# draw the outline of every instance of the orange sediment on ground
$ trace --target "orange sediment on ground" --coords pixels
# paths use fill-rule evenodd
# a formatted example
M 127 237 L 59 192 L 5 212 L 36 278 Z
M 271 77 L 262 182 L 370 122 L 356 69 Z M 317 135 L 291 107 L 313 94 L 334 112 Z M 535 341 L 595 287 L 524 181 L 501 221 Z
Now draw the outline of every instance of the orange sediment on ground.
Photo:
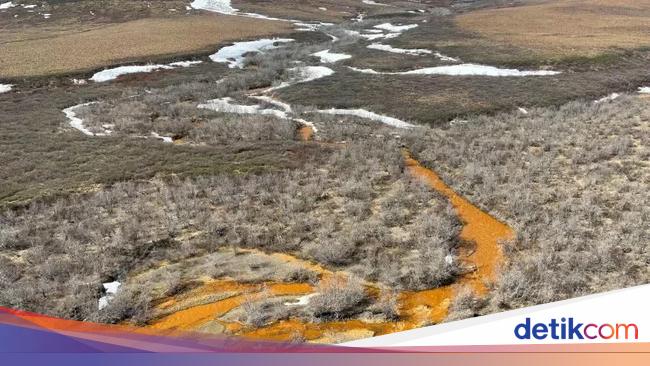
M 197 298 L 216 293 L 234 292 L 234 295 L 220 300 L 196 306 L 192 306 L 163 317 L 149 325 L 149 328 L 160 330 L 195 330 L 209 321 L 216 320 L 230 311 L 242 305 L 253 294 L 258 294 L 265 291 L 274 296 L 300 295 L 307 294 L 313 291 L 313 287 L 309 284 L 293 283 L 273 283 L 251 284 L 241 284 L 234 281 L 224 280 L 217 280 L 208 282 L 199 288 L 183 296 L 185 298 Z
M 307 125 L 302 125 L 298 130 L 299 136 L 301 141 L 310 141 L 313 139 L 314 131 L 312 127 Z
M 417 161 L 411 157 L 410 153 L 404 151 L 405 162 L 409 173 L 423 180 L 434 189 L 448 198 L 458 214 L 464 225 L 459 237 L 464 241 L 473 242 L 476 246 L 476 250 L 466 259 L 476 266 L 476 271 L 472 274 L 463 277 L 462 282 L 470 286 L 479 294 L 485 294 L 487 290 L 485 282 L 495 278 L 497 268 L 502 261 L 503 257 L 499 242 L 514 239 L 514 233 L 512 229 L 481 210 L 459 195 L 452 189 L 433 171 L 424 167 Z
M 485 282 L 495 279 L 497 269 L 503 258 L 499 242 L 514 238 L 514 232 L 506 225 L 474 206 L 451 189 L 431 170 L 424 167 L 404 151 L 405 162 L 409 173 L 421 179 L 449 199 L 464 225 L 460 235 L 462 240 L 474 243 L 476 248 L 465 260 L 476 267 L 476 271 L 461 278 L 454 284 L 439 288 L 420 291 L 405 291 L 398 295 L 400 320 L 394 321 L 376 321 L 372 319 L 355 319 L 314 323 L 295 318 L 279 321 L 254 330 L 241 323 L 219 319 L 224 315 L 249 300 L 266 296 L 292 296 L 311 294 L 316 291 L 312 285 L 304 283 L 277 283 L 243 284 L 227 280 L 206 280 L 203 286 L 177 298 L 167 300 L 159 305 L 168 307 L 182 305 L 185 299 L 208 299 L 218 293 L 227 293 L 232 296 L 195 306 L 190 301 L 188 308 L 163 317 L 149 326 L 156 330 L 198 330 L 211 321 L 219 324 L 225 332 L 253 339 L 288 341 L 298 338 L 313 342 L 330 342 L 380 335 L 442 322 L 446 317 L 457 285 L 469 285 L 479 296 L 487 292 Z M 333 279 L 340 275 L 317 264 L 281 252 L 268 255 L 287 263 L 299 265 L 316 272 L 322 280 Z M 376 299 L 380 294 L 380 289 L 375 284 L 366 283 L 367 295 Z M 243 249 L 250 252 L 263 253 L 253 249 Z

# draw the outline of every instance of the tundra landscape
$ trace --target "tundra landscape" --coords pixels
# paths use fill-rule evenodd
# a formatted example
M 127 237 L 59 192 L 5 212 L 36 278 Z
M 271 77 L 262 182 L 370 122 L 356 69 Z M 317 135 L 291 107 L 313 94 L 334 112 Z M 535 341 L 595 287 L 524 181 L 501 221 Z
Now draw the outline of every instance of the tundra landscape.
M 156 334 L 196 332 L 274 341 L 339 343 L 642 284 L 650 283 L 650 0 L 425 0 L 417 1 L 321 0 L 158 0 L 0 0 L 0 306 L 69 319 L 133 327 Z

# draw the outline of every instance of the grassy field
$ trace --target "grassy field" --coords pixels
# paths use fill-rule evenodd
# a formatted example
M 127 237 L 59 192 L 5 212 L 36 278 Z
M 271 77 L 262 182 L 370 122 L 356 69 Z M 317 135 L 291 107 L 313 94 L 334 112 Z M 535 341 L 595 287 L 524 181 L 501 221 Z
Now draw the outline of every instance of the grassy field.
M 516 7 L 482 10 L 461 15 L 457 19 L 457 23 L 462 29 L 470 31 L 500 43 L 513 45 L 538 52 L 545 56 L 554 58 L 582 56 L 592 57 L 612 50 L 644 48 L 650 45 L 650 25 L 646 19 L 650 14 L 650 0 L 571 0 L 569 1 L 553 1 Z
M 85 25 L 73 30 L 68 26 L 39 25 L 26 30 L 15 28 L 0 35 L 0 77 L 5 78 L 12 78 L 47 75 L 83 71 L 113 64 L 135 61 L 145 61 L 152 58 L 202 52 L 213 49 L 216 45 L 227 41 L 251 38 L 292 31 L 288 23 L 204 13 L 162 18 L 147 18 L 117 23 Z

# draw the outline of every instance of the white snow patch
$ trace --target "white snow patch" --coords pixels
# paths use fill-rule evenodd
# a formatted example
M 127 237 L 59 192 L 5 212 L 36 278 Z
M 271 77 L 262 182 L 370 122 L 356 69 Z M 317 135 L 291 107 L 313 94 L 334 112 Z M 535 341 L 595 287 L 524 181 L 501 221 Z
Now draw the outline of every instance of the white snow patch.
M 104 70 L 96 73 L 89 79 L 95 82 L 104 82 L 113 80 L 123 75 L 137 73 L 147 73 L 162 69 L 173 69 L 173 66 L 163 65 L 140 65 L 138 66 L 123 66 Z
M 526 115 L 528 115 L 529 112 L 524 108 L 522 107 L 518 107 L 518 111 L 523 114 Z
M 178 61 L 180 62 L 175 62 L 168 64 L 168 66 L 175 67 L 180 67 L 185 68 L 200 64 L 203 62 L 201 61 Z
M 178 61 L 180 62 L 175 62 L 165 65 L 158 64 L 152 65 L 145 65 L 123 66 L 105 70 L 95 73 L 90 80 L 97 82 L 104 82 L 114 80 L 123 75 L 137 73 L 147 73 L 159 70 L 170 70 L 177 67 L 186 68 L 202 63 L 202 61 Z
M 650 87 L 639 87 L 638 92 L 638 93 L 643 94 L 650 94 Z
M 369 45 L 368 44 L 367 48 L 372 49 L 384 51 L 393 53 L 413 55 L 418 55 L 431 54 L 432 51 L 425 49 L 411 49 L 395 48 L 389 45 L 382 44 L 378 43 L 373 43 Z
M 598 104 L 610 101 L 612 101 L 620 97 L 620 94 L 618 93 L 613 93 L 604 97 L 594 101 L 595 104 Z
M 173 143 L 173 139 L 172 137 L 162 136 L 155 132 L 151 132 L 151 135 L 155 138 L 161 140 L 166 143 Z
M 516 69 L 504 69 L 491 66 L 474 64 L 461 64 L 459 65 L 443 66 L 419 69 L 405 72 L 398 74 L 413 75 L 411 74 L 422 75 L 443 75 L 462 76 L 466 75 L 487 76 L 503 77 L 508 76 L 515 76 L 519 77 L 526 76 L 543 76 L 556 75 L 560 73 L 556 71 L 541 70 L 529 71 L 523 71 Z
M 85 106 L 91 105 L 97 102 L 89 102 L 69 107 L 63 110 L 64 115 L 65 114 L 69 121 L 70 126 L 89 136 L 108 136 L 112 131 L 105 129 L 104 132 L 99 133 L 95 133 L 91 131 L 83 125 L 83 121 L 81 118 L 77 117 L 76 110 Z
M 70 80 L 72 81 L 74 85 L 83 85 L 87 84 L 87 81 L 84 79 L 78 79 L 74 78 Z
M 284 88 L 300 83 L 308 82 L 329 76 L 334 74 L 334 70 L 327 67 L 321 66 L 305 66 L 301 67 L 292 68 L 288 69 L 289 73 L 294 75 L 289 81 L 283 82 L 276 86 L 268 89 L 265 91 L 267 92 Z
M 236 13 L 239 9 L 232 8 L 230 0 L 194 0 L 190 5 L 190 7 L 199 10 L 203 10 L 225 14 L 231 15 Z
M 8 2 L 0 3 L 0 10 L 4 9 L 8 9 L 17 5 L 13 3 L 14 2 L 10 2 L 12 1 Z
M 392 39 L 397 37 L 401 35 L 401 33 L 390 33 L 384 34 L 378 33 L 380 34 L 359 34 L 359 36 L 366 39 L 371 41 L 379 39 Z
M 51 14 L 49 13 L 44 13 L 43 15 L 44 19 L 49 19 L 51 16 Z
M 239 114 L 248 114 L 269 115 L 284 119 L 288 118 L 286 112 L 274 109 L 264 109 L 259 105 L 242 105 L 233 103 L 233 99 L 229 97 L 215 99 L 207 101 L 205 104 L 199 104 L 197 108 L 213 110 L 219 112 Z
M 405 25 L 394 25 L 390 23 L 382 23 L 384 24 L 375 25 L 374 28 L 385 30 L 391 32 L 399 33 L 418 27 L 418 25 L 417 24 Z
M 294 41 L 293 39 L 277 38 L 272 39 L 262 39 L 254 41 L 237 42 L 230 46 L 224 47 L 214 54 L 210 56 L 210 59 L 215 62 L 222 63 L 227 63 L 230 68 L 243 68 L 245 56 L 248 53 L 257 53 L 272 49 L 279 47 L 276 43 L 286 43 Z
M 31 4 L 32 5 L 22 4 L 21 6 L 26 9 L 31 9 L 37 7 L 37 5 Z
M 331 108 L 333 109 L 319 110 L 317 112 L 326 114 L 337 115 L 346 115 L 359 117 L 376 121 L 398 128 L 411 128 L 416 126 L 406 122 L 395 118 L 382 115 L 362 109 L 341 109 Z
M 100 298 L 98 304 L 99 311 L 103 309 L 107 306 L 109 302 L 114 296 L 117 292 L 120 286 L 121 286 L 121 282 L 116 281 L 108 283 L 104 283 L 103 286 L 106 292 L 106 295 Z
M 363 73 L 372 74 L 397 75 L 439 75 L 462 76 L 481 76 L 504 77 L 545 76 L 556 75 L 562 72 L 545 70 L 522 71 L 517 69 L 504 69 L 491 66 L 474 64 L 461 64 L 457 65 L 443 66 L 425 68 L 402 72 L 380 72 L 370 69 L 349 68 L 355 71 Z
M 329 49 L 314 53 L 311 55 L 319 57 L 321 61 L 321 63 L 335 63 L 342 60 L 349 59 L 352 57 L 351 55 L 339 53 L 333 53 Z
M 298 301 L 292 302 L 285 302 L 284 305 L 287 306 L 301 306 L 308 305 L 312 297 L 319 295 L 319 293 L 314 293 L 306 295 L 300 297 L 296 299 Z
M 434 55 L 442 61 L 451 62 L 459 62 L 461 61 L 457 58 L 452 57 L 444 55 L 439 52 L 434 52 Z
M 0 84 L 0 93 L 5 93 L 11 91 L 13 86 L 12 84 Z
M 262 101 L 280 108 L 285 112 L 288 113 L 292 113 L 292 109 L 290 105 L 281 101 L 276 99 L 269 96 L 250 96 L 250 98 Z

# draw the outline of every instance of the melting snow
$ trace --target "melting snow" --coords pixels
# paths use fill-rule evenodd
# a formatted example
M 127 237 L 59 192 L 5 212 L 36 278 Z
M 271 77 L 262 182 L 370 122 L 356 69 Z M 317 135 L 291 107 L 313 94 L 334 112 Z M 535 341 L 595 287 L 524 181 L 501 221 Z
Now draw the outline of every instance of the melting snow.
M 17 6 L 15 5 L 17 4 L 13 4 L 13 2 L 9 1 L 11 2 L 8 2 L 0 3 L 0 9 L 6 9 Z
M 439 52 L 435 52 L 434 55 L 442 61 L 453 62 L 460 62 L 460 60 L 456 58 L 444 55 Z
M 292 302 L 285 302 L 284 305 L 287 306 L 301 306 L 308 305 L 310 301 L 311 298 L 319 294 L 317 293 L 314 293 L 306 295 L 300 297 L 296 299 L 298 301 Z
M 594 101 L 595 104 L 598 104 L 610 101 L 612 101 L 620 97 L 620 94 L 618 93 L 613 93 L 604 97 Z
M 339 53 L 333 53 L 328 49 L 329 50 L 324 50 L 313 54 L 311 55 L 319 57 L 321 61 L 321 63 L 334 63 L 342 60 L 349 59 L 352 57 L 351 55 Z
M 229 97 L 215 99 L 207 101 L 205 104 L 199 104 L 197 108 L 213 110 L 219 112 L 239 114 L 250 114 L 269 115 L 284 119 L 288 119 L 286 112 L 273 109 L 264 109 L 258 105 L 241 105 L 232 103 L 233 99 Z
M 372 120 L 380 122 L 394 127 L 401 128 L 411 128 L 416 126 L 401 120 L 395 118 L 382 115 L 362 109 L 339 109 L 331 108 L 333 109 L 319 110 L 317 112 L 326 114 L 339 115 L 349 115 Z
M 523 71 L 515 69 L 504 69 L 491 66 L 472 64 L 461 64 L 457 65 L 442 66 L 419 69 L 403 72 L 380 72 L 370 69 L 349 68 L 355 71 L 363 73 L 372 74 L 399 75 L 440 75 L 463 76 L 481 76 L 504 77 L 512 76 L 513 77 L 536 76 L 547 76 L 561 74 L 557 71 L 542 70 L 528 71 Z
M 203 62 L 201 61 L 178 61 L 180 62 L 175 62 L 165 65 L 158 64 L 154 65 L 145 65 L 123 66 L 104 70 L 96 73 L 89 79 L 95 82 L 104 82 L 114 80 L 123 75 L 137 73 L 147 73 L 163 69 L 170 70 L 179 67 L 186 68 Z
M 13 86 L 12 84 L 0 84 L 0 93 L 5 93 L 11 91 Z
M 168 66 L 175 67 L 181 67 L 185 68 L 193 66 L 202 63 L 202 61 L 178 61 L 180 62 L 175 62 L 168 64 Z
M 161 140 L 166 143 L 173 143 L 173 139 L 172 137 L 162 136 L 155 132 L 151 132 L 151 135 L 155 138 Z
M 378 43 L 374 43 L 367 46 L 367 48 L 372 49 L 395 53 L 412 55 L 416 55 L 431 54 L 432 51 L 425 49 L 409 49 L 395 48 L 389 45 L 382 44 Z
M 391 32 L 399 33 L 418 27 L 418 25 L 417 24 L 405 25 L 394 25 L 390 23 L 382 23 L 384 24 L 375 25 L 374 28 L 385 30 Z
M 650 94 L 650 87 L 641 87 L 638 89 L 638 93 L 645 94 Z
M 92 76 L 90 80 L 97 82 L 104 82 L 113 80 L 123 75 L 137 73 L 147 73 L 158 70 L 163 69 L 173 69 L 173 66 L 163 65 L 141 65 L 139 66 L 123 66 L 104 70 L 96 73 Z
M 232 7 L 230 0 L 194 0 L 190 5 L 193 9 L 203 10 L 225 14 L 235 14 L 239 10 Z
M 107 306 L 109 302 L 114 296 L 117 292 L 120 286 L 121 286 L 121 282 L 116 281 L 108 283 L 104 283 L 103 286 L 106 292 L 106 295 L 100 298 L 98 304 L 99 311 L 103 309 Z
M 272 49 L 279 47 L 276 43 L 285 43 L 292 42 L 294 39 L 273 38 L 275 39 L 262 39 L 254 41 L 237 42 L 230 46 L 224 47 L 214 54 L 210 56 L 210 59 L 219 63 L 227 63 L 230 68 L 243 68 L 245 56 L 248 53 L 256 52 L 257 53 Z
M 287 81 L 281 83 L 277 86 L 267 89 L 266 92 L 280 89 L 288 87 L 299 83 L 303 83 L 326 77 L 334 74 L 333 70 L 327 67 L 321 66 L 306 66 L 302 67 L 291 68 L 287 71 L 294 75 L 291 80 Z
M 86 128 L 83 124 L 83 120 L 81 118 L 77 117 L 76 110 L 82 107 L 97 103 L 95 102 L 89 102 L 70 107 L 63 110 L 64 115 L 65 114 L 69 121 L 70 126 L 80 131 L 86 135 L 91 136 L 105 136 L 110 135 L 111 131 L 107 129 L 100 133 L 95 133 Z

